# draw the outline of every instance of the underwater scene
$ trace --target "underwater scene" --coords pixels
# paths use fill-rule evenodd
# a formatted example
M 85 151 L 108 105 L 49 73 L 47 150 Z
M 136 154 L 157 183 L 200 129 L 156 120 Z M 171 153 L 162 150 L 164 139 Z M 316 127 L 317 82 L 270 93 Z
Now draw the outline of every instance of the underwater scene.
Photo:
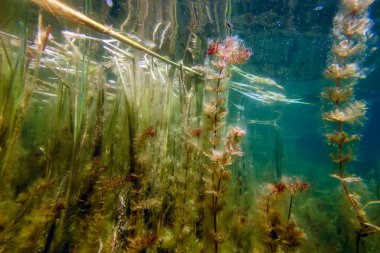
M 89 253 L 133 252 L 276 253 L 380 253 L 380 55 L 377 49 L 380 29 L 380 1 L 372 0 L 0 0 L 0 253 L 58 252 Z

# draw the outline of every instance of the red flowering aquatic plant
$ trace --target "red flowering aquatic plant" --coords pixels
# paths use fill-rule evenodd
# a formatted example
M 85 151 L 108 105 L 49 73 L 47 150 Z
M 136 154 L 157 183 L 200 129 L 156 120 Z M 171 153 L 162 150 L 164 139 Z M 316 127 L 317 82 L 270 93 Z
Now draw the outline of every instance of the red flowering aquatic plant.
M 283 177 L 280 182 L 271 183 L 267 185 L 267 192 L 263 197 L 262 201 L 266 202 L 265 210 L 262 214 L 263 221 L 259 223 L 262 228 L 263 235 L 262 240 L 268 248 L 270 252 L 295 252 L 296 248 L 300 246 L 305 237 L 305 235 L 301 228 L 298 227 L 295 220 L 290 218 L 294 197 L 298 194 L 308 190 L 310 186 L 306 181 L 302 181 L 297 178 L 293 178 Z M 290 193 L 290 203 L 287 216 L 283 209 L 284 205 L 280 204 L 285 200 L 285 194 L 287 197 Z
M 215 54 L 218 50 L 218 45 L 219 45 L 216 41 L 212 41 L 210 42 L 209 43 L 209 44 L 207 52 L 207 56 L 209 56 Z
M 287 186 L 284 182 L 280 181 L 282 182 L 275 183 L 272 185 L 271 183 L 270 187 L 273 188 L 271 194 L 275 194 L 279 195 L 284 192 L 285 192 L 286 188 L 287 190 Z
M 291 196 L 290 201 L 289 209 L 287 218 L 289 222 L 293 203 L 293 198 L 297 195 L 295 194 L 301 193 L 309 189 L 310 185 L 306 182 L 305 181 L 301 182 L 298 178 L 295 178 L 294 181 L 290 179 L 287 180 L 288 182 L 287 188 L 290 193 Z
M 232 26 L 230 22 L 228 22 L 227 25 L 229 29 L 229 35 L 223 41 L 211 40 L 210 39 L 207 52 L 207 56 L 211 58 L 210 61 L 211 65 L 215 68 L 217 68 L 218 76 L 209 79 L 221 79 L 226 77 L 227 75 L 225 72 L 227 66 L 233 64 L 244 64 L 249 58 L 252 54 L 252 50 L 244 45 L 244 41 L 237 36 L 232 36 Z M 218 83 L 219 86 L 219 80 Z
M 208 56 L 214 56 L 214 61 L 211 61 L 213 65 L 220 68 L 224 68 L 231 64 L 244 64 L 248 60 L 252 53 L 251 49 L 246 47 L 241 39 L 237 36 L 230 36 L 226 38 L 221 42 L 209 41 L 209 47 L 207 53 Z
M 227 116 L 226 101 L 226 92 L 228 88 L 226 80 L 228 76 L 228 66 L 232 64 L 242 64 L 246 62 L 252 53 L 250 49 L 244 46 L 243 41 L 237 36 L 232 36 L 232 28 L 230 23 L 226 24 L 230 30 L 230 35 L 222 41 L 214 40 L 210 40 L 207 53 L 206 67 L 198 69 L 204 72 L 207 80 L 206 90 L 209 96 L 208 102 L 204 104 L 203 112 L 205 117 L 205 120 L 202 131 L 208 140 L 209 145 L 204 152 L 208 158 L 208 163 L 207 168 L 208 174 L 205 178 L 206 188 L 205 192 L 210 198 L 211 203 L 205 204 L 210 210 L 210 216 L 205 217 L 208 221 L 206 227 L 211 243 L 206 245 L 211 253 L 212 248 L 214 248 L 214 253 L 218 252 L 219 246 L 228 236 L 224 235 L 228 232 L 218 226 L 224 204 L 223 196 L 226 189 L 226 182 L 231 178 L 231 173 L 228 168 L 232 163 L 234 157 L 238 157 L 244 155 L 240 148 L 241 139 L 244 135 L 245 131 L 238 127 L 231 127 L 223 141 L 220 133 L 225 124 L 225 117 Z
M 290 218 L 291 211 L 292 209 L 293 199 L 298 193 L 302 193 L 310 188 L 310 185 L 305 181 L 301 181 L 297 178 L 292 179 L 292 178 L 283 177 L 280 182 L 276 182 L 272 184 L 268 184 L 268 189 L 269 187 L 270 192 L 267 199 L 267 206 L 266 210 L 267 214 L 269 213 L 270 203 L 272 197 L 275 197 L 280 195 L 286 192 L 289 192 L 291 197 L 290 200 L 290 204 L 288 214 L 288 221 Z
M 285 179 L 287 184 L 287 188 L 291 195 L 296 195 L 294 194 L 300 193 L 309 189 L 310 187 L 310 186 L 306 181 L 302 181 L 302 183 L 297 177 L 293 179 L 289 178 L 287 178 Z
M 273 196 L 274 197 L 279 196 L 286 191 L 288 187 L 287 186 L 285 179 L 285 177 L 284 176 L 280 182 L 269 183 L 267 186 L 267 189 L 268 187 L 270 193 L 268 194 L 267 199 L 266 212 L 267 216 L 269 214 L 270 202 Z
M 227 66 L 231 64 L 244 64 L 252 54 L 251 49 L 246 47 L 241 39 L 237 36 L 232 36 L 232 28 L 230 23 L 228 22 L 228 26 L 230 31 L 230 35 L 220 42 L 214 40 L 209 42 L 209 46 L 207 52 L 207 56 L 211 58 L 210 62 L 213 67 L 216 68 L 217 74 L 214 72 L 209 70 L 205 71 L 207 74 L 206 78 L 212 80 L 216 80 L 216 85 L 206 87 L 208 91 L 215 93 L 215 100 L 212 100 L 205 105 L 206 114 L 211 118 L 214 124 L 212 128 L 214 132 L 212 139 L 212 143 L 214 150 L 216 147 L 217 142 L 218 144 L 216 133 L 218 128 L 224 125 L 219 122 L 227 115 L 226 111 L 222 109 L 225 99 L 223 99 L 223 94 L 228 88 L 221 83 L 221 80 L 227 77 L 226 70 Z

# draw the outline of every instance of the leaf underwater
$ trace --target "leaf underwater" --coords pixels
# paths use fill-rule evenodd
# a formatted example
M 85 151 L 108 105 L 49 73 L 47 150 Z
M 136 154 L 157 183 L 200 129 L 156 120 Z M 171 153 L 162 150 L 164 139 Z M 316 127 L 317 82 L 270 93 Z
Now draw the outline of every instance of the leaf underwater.
M 349 57 L 354 55 L 360 52 L 365 49 L 364 45 L 362 44 L 358 44 L 354 45 L 351 41 L 350 43 L 347 39 L 345 39 L 336 44 L 333 45 L 333 49 L 335 53 L 336 54 L 342 58 Z
M 376 204 L 380 204 L 380 200 L 375 200 L 377 201 L 370 201 L 365 204 L 362 208 L 363 209 L 367 208 L 368 206 Z
M 342 109 L 338 108 L 332 111 L 324 113 L 323 115 L 323 119 L 328 121 L 332 121 L 350 123 L 355 123 L 364 118 L 367 110 L 367 108 L 364 102 L 360 101 L 356 101 L 347 105 L 343 108 Z
M 365 237 L 372 234 L 380 232 L 380 227 L 377 226 L 373 224 L 369 223 L 367 223 L 367 222 L 363 224 L 366 226 L 363 230 L 362 232 L 361 230 L 361 237 Z
M 371 25 L 371 20 L 368 18 L 364 17 L 355 19 L 347 18 L 342 15 L 338 15 L 333 22 L 337 25 L 334 32 L 338 34 L 343 34 L 350 37 L 353 36 L 357 35 L 365 37 L 366 34 L 368 30 Z
M 360 140 L 360 136 L 356 135 L 352 135 L 350 136 L 345 132 L 337 132 L 335 133 L 328 133 L 326 134 L 326 138 L 330 141 L 340 145 L 348 143 L 355 141 L 359 141 Z
M 330 155 L 330 156 L 334 163 L 346 163 L 350 162 L 355 159 L 354 158 L 352 152 L 351 150 L 350 152 L 343 156 L 342 154 L 341 158 L 339 155 L 331 154 Z
M 341 178 L 339 175 L 335 174 L 331 174 L 330 176 L 334 178 L 339 179 L 341 181 L 349 183 L 354 182 L 359 182 L 363 180 L 359 177 L 349 177 Z
M 343 0 L 343 5 L 346 11 L 347 11 L 351 13 L 356 12 L 354 13 L 359 13 L 359 14 L 367 10 L 370 5 L 375 1 L 373 0 Z
M 331 101 L 335 102 L 341 102 L 349 100 L 352 97 L 353 89 L 352 87 L 344 88 L 332 87 L 328 87 L 324 89 L 324 90 L 321 94 L 322 97 Z
M 338 64 L 332 64 L 328 66 L 325 72 L 325 76 L 328 78 L 336 79 L 339 78 L 344 79 L 361 77 L 360 76 L 358 72 L 359 67 L 355 64 L 347 64 L 343 66 L 339 66 Z
M 328 65 L 324 73 L 324 76 L 334 82 L 334 86 L 325 88 L 321 94 L 322 98 L 331 103 L 327 106 L 334 109 L 322 113 L 322 119 L 334 123 L 334 131 L 326 133 L 325 136 L 330 143 L 334 144 L 335 152 L 330 155 L 334 163 L 339 164 L 339 174 L 333 174 L 329 176 L 340 180 L 345 193 L 345 197 L 349 202 L 351 211 L 355 212 L 356 236 L 356 252 L 365 251 L 364 244 L 359 241 L 369 235 L 380 231 L 380 228 L 368 222 L 369 218 L 366 214 L 364 209 L 369 205 L 380 203 L 380 201 L 371 201 L 362 207 L 359 194 L 351 193 L 349 187 L 345 184 L 363 181 L 360 177 L 354 176 L 347 176 L 346 168 L 344 164 L 350 162 L 353 158 L 352 149 L 347 151 L 342 145 L 348 143 L 360 140 L 360 135 L 354 133 L 350 135 L 342 129 L 348 128 L 347 124 L 361 123 L 361 120 L 365 118 L 367 109 L 366 104 L 362 101 L 355 101 L 353 97 L 353 85 L 360 79 L 365 79 L 365 70 L 362 66 L 362 62 L 368 55 L 371 44 L 366 42 L 373 37 L 371 30 L 372 22 L 367 12 L 368 8 L 375 0 L 342 0 L 338 11 L 334 18 L 332 32 L 332 47 Z

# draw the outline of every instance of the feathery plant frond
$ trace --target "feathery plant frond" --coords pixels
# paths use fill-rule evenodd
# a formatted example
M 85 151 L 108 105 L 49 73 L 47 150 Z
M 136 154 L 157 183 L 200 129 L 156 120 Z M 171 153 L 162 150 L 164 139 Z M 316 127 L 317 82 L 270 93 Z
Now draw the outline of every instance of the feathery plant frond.
M 350 192 L 348 184 L 360 182 L 362 178 L 346 175 L 345 165 L 353 160 L 354 155 L 352 149 L 348 147 L 355 141 L 360 141 L 360 135 L 353 133 L 348 133 L 346 129 L 348 124 L 359 123 L 364 119 L 367 109 L 366 105 L 364 101 L 358 101 L 353 99 L 353 87 L 351 83 L 357 79 L 366 78 L 359 66 L 368 51 L 368 42 L 372 37 L 371 28 L 372 22 L 368 17 L 368 8 L 374 2 L 371 0 L 341 0 L 340 9 L 335 17 L 333 27 L 333 44 L 331 52 L 331 61 L 327 67 L 325 73 L 325 77 L 335 81 L 335 87 L 328 87 L 322 92 L 321 96 L 330 104 L 333 109 L 329 111 L 325 111 L 321 116 L 325 121 L 330 122 L 329 127 L 333 124 L 336 129 L 327 132 L 326 137 L 328 141 L 336 150 L 330 155 L 333 162 L 338 166 L 339 174 L 333 174 L 332 177 L 339 179 L 345 194 L 345 196 L 356 216 L 357 223 L 356 240 L 356 253 L 360 252 L 360 241 L 365 237 L 371 234 L 378 232 L 377 226 L 369 223 L 366 213 L 359 200 L 359 196 Z

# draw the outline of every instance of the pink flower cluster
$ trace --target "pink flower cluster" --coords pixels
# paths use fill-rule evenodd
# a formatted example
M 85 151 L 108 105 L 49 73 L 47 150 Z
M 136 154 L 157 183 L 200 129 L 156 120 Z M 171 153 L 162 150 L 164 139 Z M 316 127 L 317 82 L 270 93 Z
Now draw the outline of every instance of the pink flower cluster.
M 251 56 L 252 52 L 250 48 L 246 48 L 242 40 L 237 36 L 229 36 L 224 41 L 220 42 L 213 41 L 209 43 L 209 47 L 207 53 L 208 56 L 215 55 L 215 65 L 219 67 L 225 67 L 229 64 L 244 64 L 248 59 Z
M 300 193 L 309 189 L 310 185 L 305 181 L 301 181 L 297 178 L 291 178 L 283 177 L 280 182 L 275 183 L 273 184 L 269 184 L 268 186 L 270 190 L 271 194 L 275 194 L 279 195 L 287 190 L 289 191 L 291 195 L 295 195 L 296 193 Z

